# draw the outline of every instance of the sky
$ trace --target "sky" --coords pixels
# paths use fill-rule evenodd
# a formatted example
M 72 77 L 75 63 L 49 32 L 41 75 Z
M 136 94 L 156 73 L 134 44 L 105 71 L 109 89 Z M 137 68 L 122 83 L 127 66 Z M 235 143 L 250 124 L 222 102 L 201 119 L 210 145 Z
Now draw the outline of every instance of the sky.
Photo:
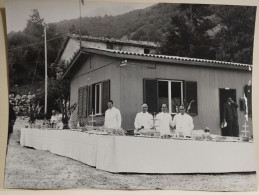
M 24 30 L 28 18 L 29 18 L 32 9 L 38 9 L 40 14 L 44 19 L 47 23 L 58 22 L 66 19 L 66 20 L 80 17 L 79 6 L 80 0 L 6 0 L 6 8 L 7 28 L 7 32 Z M 97 1 L 90 1 L 84 0 L 84 5 L 81 5 L 81 13 L 82 17 L 87 16 L 91 17 L 94 16 L 104 16 L 105 14 L 110 15 L 117 15 L 121 14 L 138 9 L 142 9 L 153 5 L 155 3 L 147 3 L 145 2 L 141 3 L 137 2 L 133 3 L 127 2 L 117 2 L 109 1 L 111 2 Z

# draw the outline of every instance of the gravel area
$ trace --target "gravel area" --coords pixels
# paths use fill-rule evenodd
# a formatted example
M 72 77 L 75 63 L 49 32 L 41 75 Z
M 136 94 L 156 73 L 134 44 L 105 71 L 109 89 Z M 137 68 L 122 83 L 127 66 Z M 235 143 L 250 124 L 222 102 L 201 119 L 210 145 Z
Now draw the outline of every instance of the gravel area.
M 42 151 L 31 148 L 21 147 L 19 143 L 20 133 L 20 128 L 25 125 L 25 121 L 18 119 L 14 127 L 14 132 L 11 137 L 9 142 L 6 162 L 5 181 L 5 188 L 47 189 L 58 189 L 79 188 L 83 188 L 87 189 L 91 188 L 104 189 L 161 189 L 180 190 L 233 191 L 257 191 L 256 173 L 216 174 L 116 174 L 98 170 L 85 164 L 72 159 L 56 155 L 46 151 Z

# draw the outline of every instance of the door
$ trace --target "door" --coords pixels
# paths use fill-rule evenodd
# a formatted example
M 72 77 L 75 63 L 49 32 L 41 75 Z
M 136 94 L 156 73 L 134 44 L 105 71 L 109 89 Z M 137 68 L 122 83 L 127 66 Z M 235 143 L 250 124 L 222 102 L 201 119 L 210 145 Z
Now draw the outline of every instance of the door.
M 236 103 L 236 89 L 232 89 L 224 88 L 223 89 L 219 89 L 219 96 L 220 112 L 220 125 L 222 124 L 223 120 L 223 113 L 224 103 L 227 102 L 228 97 L 231 97 Z M 221 131 L 223 136 L 225 136 L 224 133 L 224 128 L 222 128 Z

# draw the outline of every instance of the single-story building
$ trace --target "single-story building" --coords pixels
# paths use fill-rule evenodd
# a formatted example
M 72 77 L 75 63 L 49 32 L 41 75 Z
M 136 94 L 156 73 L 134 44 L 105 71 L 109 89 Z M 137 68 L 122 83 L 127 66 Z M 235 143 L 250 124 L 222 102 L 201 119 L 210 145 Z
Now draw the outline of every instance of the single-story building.
M 200 59 L 133 52 L 110 49 L 90 48 L 85 46 L 71 58 L 69 65 L 62 78 L 67 78 L 71 80 L 70 90 L 71 92 L 70 97 L 71 105 L 77 101 L 78 105 L 72 120 L 77 121 L 85 121 L 89 115 L 103 116 L 105 112 L 107 100 L 112 99 L 114 102 L 114 106 L 120 110 L 122 117 L 122 127 L 125 129 L 133 129 L 136 113 L 140 111 L 142 103 L 145 102 L 149 105 L 149 111 L 153 114 L 158 112 L 162 103 L 167 103 L 170 113 L 174 116 L 177 112 L 177 107 L 181 104 L 190 104 L 189 114 L 193 117 L 194 125 L 194 129 L 203 129 L 208 126 L 212 133 L 221 135 L 222 131 L 221 126 L 223 105 L 226 100 L 230 96 L 239 104 L 238 115 L 240 130 L 240 134 L 243 129 L 244 119 L 244 114 L 243 107 L 240 103 L 240 99 L 245 93 L 248 100 L 249 114 L 248 129 L 251 135 L 252 128 L 251 113 L 251 93 L 252 65 L 228 62 Z

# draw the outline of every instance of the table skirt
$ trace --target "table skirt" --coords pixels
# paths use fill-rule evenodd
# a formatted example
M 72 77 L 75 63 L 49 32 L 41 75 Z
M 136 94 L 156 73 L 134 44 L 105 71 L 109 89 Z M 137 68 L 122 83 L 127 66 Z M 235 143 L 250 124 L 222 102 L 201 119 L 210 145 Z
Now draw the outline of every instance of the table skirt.
M 147 173 L 213 173 L 236 172 L 251 172 L 255 171 L 255 160 L 253 143 L 243 142 L 218 142 L 206 141 L 184 140 L 166 139 L 126 136 L 98 135 L 75 131 L 61 130 L 45 130 L 22 128 L 20 142 L 21 146 L 28 146 L 36 149 L 49 151 L 52 153 L 67 157 L 77 160 L 101 170 L 112 172 Z

